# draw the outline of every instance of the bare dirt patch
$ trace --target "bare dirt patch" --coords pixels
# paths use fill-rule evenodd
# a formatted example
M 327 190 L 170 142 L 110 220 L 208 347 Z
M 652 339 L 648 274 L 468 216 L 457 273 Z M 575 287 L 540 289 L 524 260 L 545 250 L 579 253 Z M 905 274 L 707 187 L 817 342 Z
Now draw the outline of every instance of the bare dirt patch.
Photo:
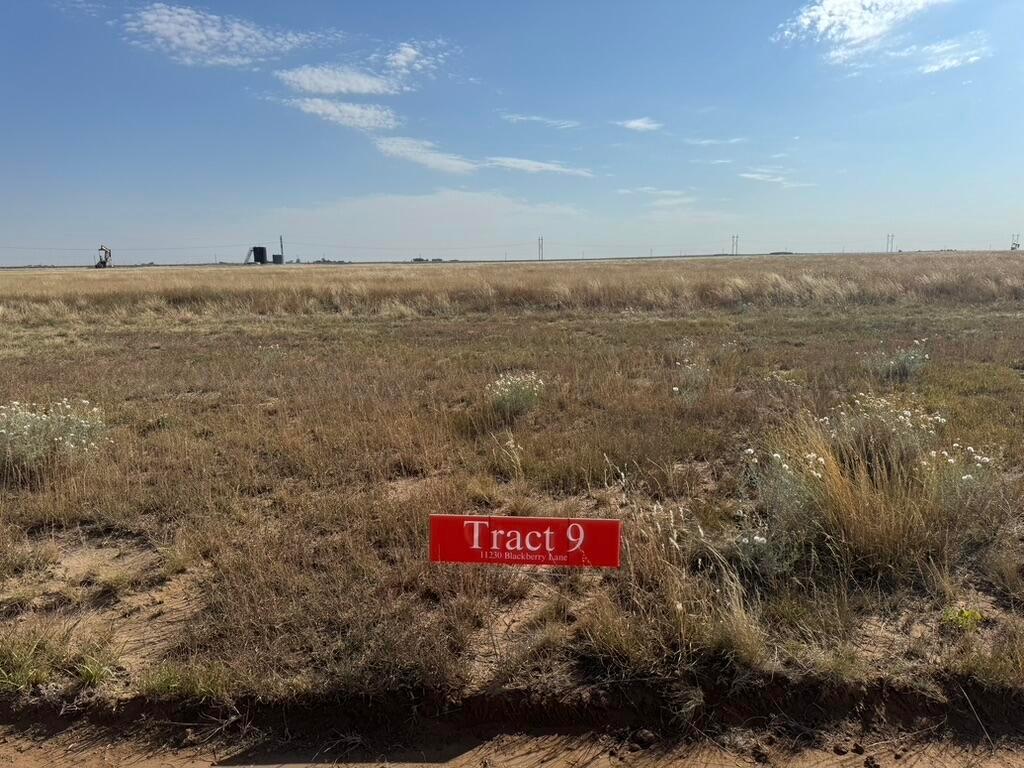
M 159 562 L 157 553 L 140 546 L 137 542 L 121 537 L 96 540 L 68 533 L 37 541 L 36 545 L 51 550 L 51 564 L 18 580 L 10 579 L 0 590 L 0 605 L 7 614 L 58 610 L 115 600 L 121 592 L 130 591 L 150 580 Z
M 104 626 L 112 627 L 112 644 L 117 651 L 120 664 L 134 677 L 145 672 L 161 661 L 180 639 L 182 631 L 201 609 L 197 572 L 186 572 L 172 577 L 150 589 L 130 594 L 104 609 L 92 612 L 84 617 L 83 626 L 97 631 Z
M 106 682 L 103 690 L 108 697 L 135 696 L 134 684 L 165 657 L 180 639 L 183 628 L 202 609 L 199 591 L 200 571 L 195 568 L 171 574 L 166 571 L 161 554 L 134 538 L 124 536 L 90 537 L 80 531 L 55 534 L 37 545 L 51 550 L 52 561 L 42 569 L 21 579 L 9 579 L 0 592 L 3 619 L 0 625 L 16 631 L 19 626 L 44 620 L 66 632 L 68 648 L 101 640 L 117 678 Z

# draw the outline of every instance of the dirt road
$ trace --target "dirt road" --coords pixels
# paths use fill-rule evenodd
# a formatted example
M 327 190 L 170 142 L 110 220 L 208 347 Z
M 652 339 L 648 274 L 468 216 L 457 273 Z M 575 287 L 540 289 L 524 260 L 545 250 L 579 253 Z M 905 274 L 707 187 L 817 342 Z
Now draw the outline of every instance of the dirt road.
M 901 766 L 951 768 L 1018 768 L 1024 765 L 1024 752 L 1011 747 L 969 746 L 898 739 L 865 739 L 863 744 L 850 737 L 839 737 L 822 746 L 801 750 L 767 737 L 733 737 L 697 745 L 666 747 L 650 742 L 650 735 L 641 732 L 627 739 L 592 733 L 479 735 L 466 731 L 432 735 L 420 745 L 403 747 L 364 743 L 357 737 L 336 732 L 318 746 L 237 748 L 205 745 L 173 749 L 120 739 L 111 734 L 70 731 L 41 740 L 9 731 L 0 731 L 0 765 L 22 768 L 105 768 L 120 766 L 135 768 L 211 768 L 215 766 L 250 766 L 264 768 L 318 766 L 413 768 L 664 768 L 681 765 L 690 768 L 725 768 L 762 765 L 792 768 Z

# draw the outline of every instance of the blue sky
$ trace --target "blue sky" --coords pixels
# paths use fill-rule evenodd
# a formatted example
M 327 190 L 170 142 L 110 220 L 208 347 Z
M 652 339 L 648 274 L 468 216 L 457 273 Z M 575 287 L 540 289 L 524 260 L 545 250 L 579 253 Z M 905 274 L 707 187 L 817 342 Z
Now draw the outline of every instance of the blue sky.
M 6 0 L 0 21 L 0 178 L 0 264 L 88 263 L 100 242 L 110 244 L 122 262 L 242 260 L 247 244 L 272 243 L 283 233 L 289 258 L 530 257 L 543 233 L 548 257 L 644 255 L 728 250 L 732 233 L 740 234 L 742 250 L 882 250 L 891 231 L 901 248 L 1006 248 L 1011 234 L 1024 229 L 1020 190 L 1023 142 L 1024 4 L 1017 0 L 752 0 L 641 2 L 521 0 L 517 3 L 212 0 L 199 4 L 113 0 Z

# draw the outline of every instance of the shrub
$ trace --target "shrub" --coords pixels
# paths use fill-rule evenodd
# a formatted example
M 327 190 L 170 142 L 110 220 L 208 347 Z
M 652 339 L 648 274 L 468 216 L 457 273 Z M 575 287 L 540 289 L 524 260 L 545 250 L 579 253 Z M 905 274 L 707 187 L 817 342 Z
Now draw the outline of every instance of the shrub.
M 915 346 L 911 348 L 898 349 L 890 354 L 879 352 L 869 356 L 866 360 L 867 367 L 877 378 L 886 383 L 904 383 L 912 379 L 923 369 L 930 357 L 921 345 L 924 340 L 915 340 Z
M 949 607 L 943 612 L 942 619 L 942 624 L 963 633 L 968 634 L 976 632 L 984 620 L 984 616 L 978 611 L 973 609 Z
M 106 427 L 99 410 L 84 400 L 74 405 L 66 398 L 57 403 L 44 406 L 14 402 L 0 408 L 0 479 L 9 482 L 31 481 L 43 477 L 70 457 L 96 448 Z
M 746 456 L 763 508 L 762 525 L 773 555 L 769 560 L 782 570 L 798 563 L 809 571 L 824 563 L 852 574 L 864 571 L 898 578 L 923 576 L 930 565 L 949 566 L 992 542 L 1012 507 L 1004 496 L 1002 481 L 992 459 L 957 443 L 942 449 L 941 436 L 946 419 L 917 409 L 900 408 L 885 398 L 864 396 L 818 420 L 805 412 L 774 438 L 774 454 L 760 462 L 751 448 Z
M 503 421 L 511 422 L 533 409 L 539 402 L 544 389 L 544 381 L 535 372 L 507 373 L 502 375 L 486 388 L 491 410 Z

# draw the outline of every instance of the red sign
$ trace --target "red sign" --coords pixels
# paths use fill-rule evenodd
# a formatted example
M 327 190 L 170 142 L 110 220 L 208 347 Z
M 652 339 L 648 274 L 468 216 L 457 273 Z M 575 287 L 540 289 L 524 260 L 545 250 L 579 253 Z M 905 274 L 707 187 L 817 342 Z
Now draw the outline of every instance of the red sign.
M 430 519 L 430 558 L 432 562 L 491 565 L 587 568 L 618 568 L 620 564 L 620 544 L 621 522 L 616 520 L 487 516 L 432 515 Z

